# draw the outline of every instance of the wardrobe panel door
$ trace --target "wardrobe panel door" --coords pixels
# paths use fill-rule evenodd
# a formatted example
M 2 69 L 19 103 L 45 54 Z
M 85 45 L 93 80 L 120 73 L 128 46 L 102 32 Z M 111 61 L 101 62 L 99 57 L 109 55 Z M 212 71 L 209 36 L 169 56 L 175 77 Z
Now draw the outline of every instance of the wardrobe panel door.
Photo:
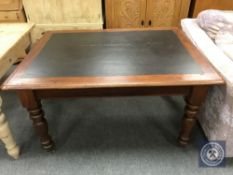
M 152 27 L 164 27 L 177 26 L 179 20 L 182 3 L 182 0 L 148 0 L 147 7 L 147 11 L 146 20 L 148 25 Z
M 133 28 L 144 27 L 145 23 L 146 8 L 146 4 L 147 0 L 106 0 L 105 2 L 106 14 L 106 18 L 107 28 Z

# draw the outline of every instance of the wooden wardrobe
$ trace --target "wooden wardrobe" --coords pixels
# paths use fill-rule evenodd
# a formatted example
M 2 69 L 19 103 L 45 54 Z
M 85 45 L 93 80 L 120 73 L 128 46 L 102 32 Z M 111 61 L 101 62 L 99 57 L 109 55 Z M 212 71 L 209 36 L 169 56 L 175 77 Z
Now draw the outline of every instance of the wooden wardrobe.
M 207 9 L 211 9 L 228 10 L 233 10 L 233 0 L 192 0 L 190 10 L 189 16 L 192 17 L 196 17 L 199 13 L 200 12 Z
M 190 3 L 190 0 L 105 0 L 106 22 L 106 28 L 128 28 L 151 27 L 163 27 L 178 26 L 180 22 L 180 19 L 187 17 Z

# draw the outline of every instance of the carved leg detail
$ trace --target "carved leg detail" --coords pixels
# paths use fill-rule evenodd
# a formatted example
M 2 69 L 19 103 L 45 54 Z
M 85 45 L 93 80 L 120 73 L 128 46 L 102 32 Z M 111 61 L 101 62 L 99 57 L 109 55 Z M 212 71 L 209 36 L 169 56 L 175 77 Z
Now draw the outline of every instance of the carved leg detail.
M 199 106 L 194 106 L 190 104 L 187 102 L 185 109 L 185 113 L 183 119 L 181 133 L 179 141 L 180 144 L 185 146 L 186 145 L 188 144 L 189 139 L 191 131 L 193 127 L 196 123 L 196 116 L 199 109 Z
M 0 138 L 3 142 L 5 144 L 5 148 L 6 148 L 8 154 L 15 159 L 18 159 L 20 153 L 20 149 L 19 148 L 16 144 L 14 139 L 11 133 L 8 122 L 7 122 L 4 114 L 1 110 L 2 100 L 0 96 Z
M 54 150 L 54 143 L 51 138 L 48 132 L 48 127 L 46 119 L 44 117 L 44 113 L 41 107 L 41 104 L 39 100 L 37 99 L 32 91 L 23 91 L 19 93 L 21 101 L 24 106 L 28 110 L 30 117 L 33 122 L 34 127 L 37 134 L 38 135 L 43 149 L 47 151 L 51 151 Z
M 188 97 L 187 95 L 186 101 L 186 105 L 184 114 L 183 119 L 182 126 L 179 138 L 179 142 L 181 146 L 186 146 L 188 143 L 190 138 L 190 134 L 193 128 L 196 123 L 197 118 L 197 114 L 201 105 L 205 98 L 208 90 L 208 87 L 204 86 L 202 87 L 193 87 L 193 88 L 190 93 Z
M 30 117 L 33 122 L 34 127 L 37 133 L 40 138 L 40 141 L 43 148 L 44 149 L 47 151 L 50 151 L 54 149 L 54 145 L 52 140 L 48 133 L 48 127 L 46 119 L 44 117 L 44 113 L 39 105 L 37 109 L 28 109 L 28 111 L 30 115 Z

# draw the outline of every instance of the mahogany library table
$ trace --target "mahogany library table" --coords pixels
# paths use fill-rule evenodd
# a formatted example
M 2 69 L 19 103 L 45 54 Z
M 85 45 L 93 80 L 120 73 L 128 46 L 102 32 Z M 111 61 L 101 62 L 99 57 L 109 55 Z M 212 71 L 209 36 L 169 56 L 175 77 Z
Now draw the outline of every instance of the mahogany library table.
M 224 83 L 223 79 L 218 74 L 203 55 L 197 50 L 181 31 L 175 28 L 166 28 L 162 29 L 145 29 L 123 30 L 85 31 L 55 31 L 47 32 L 24 60 L 4 83 L 3 90 L 16 90 L 21 100 L 22 104 L 28 111 L 43 148 L 48 151 L 54 150 L 54 143 L 48 132 L 48 127 L 40 101 L 43 99 L 56 98 L 76 97 L 129 96 L 143 96 L 154 95 L 165 96 L 180 95 L 186 97 L 186 105 L 179 140 L 180 145 L 185 145 L 189 142 L 190 133 L 196 121 L 196 115 L 200 106 L 204 100 L 210 86 Z

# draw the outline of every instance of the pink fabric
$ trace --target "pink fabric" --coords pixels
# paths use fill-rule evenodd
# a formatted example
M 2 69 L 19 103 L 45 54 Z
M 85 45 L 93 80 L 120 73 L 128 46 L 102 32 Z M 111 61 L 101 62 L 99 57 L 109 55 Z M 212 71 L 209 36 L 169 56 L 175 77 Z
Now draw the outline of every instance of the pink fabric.
M 228 11 L 210 10 L 207 10 L 200 12 L 197 18 L 197 22 L 199 25 L 208 35 L 215 43 L 227 56 L 233 60 L 233 11 Z
M 232 14 L 217 10 L 207 10 L 200 12 L 197 18 L 197 22 L 201 28 L 203 28 L 212 39 L 216 39 L 215 38 L 219 32 L 228 32 L 232 34 L 233 36 L 233 12 Z

